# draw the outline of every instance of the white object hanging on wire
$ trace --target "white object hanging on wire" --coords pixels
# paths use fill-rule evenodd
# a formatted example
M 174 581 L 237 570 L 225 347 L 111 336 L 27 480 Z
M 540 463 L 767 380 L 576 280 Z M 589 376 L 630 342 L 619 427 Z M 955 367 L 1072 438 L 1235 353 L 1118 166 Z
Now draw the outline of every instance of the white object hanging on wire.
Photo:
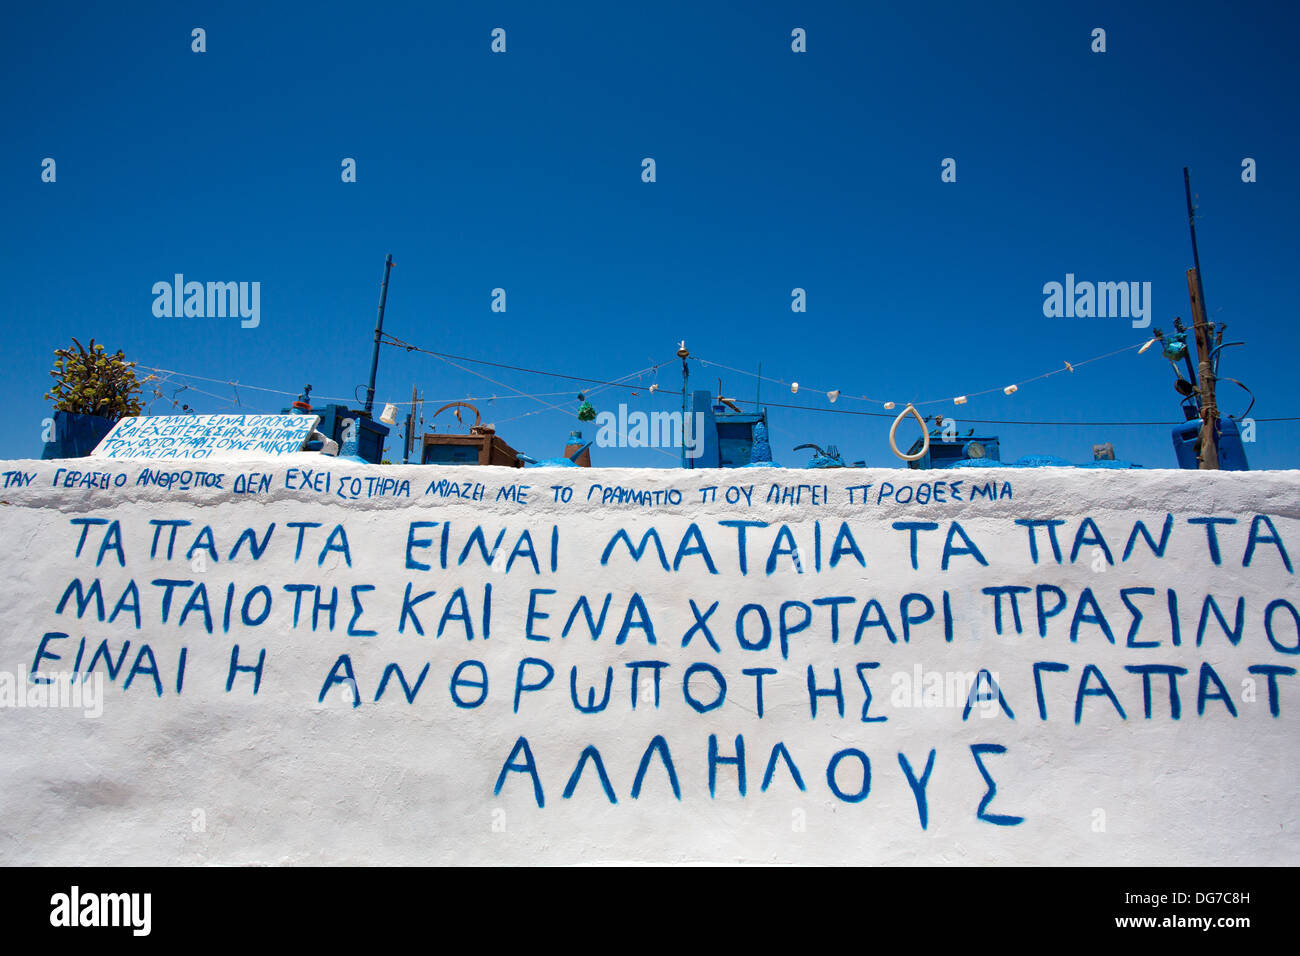
M 912 404 L 908 403 L 904 410 L 897 416 L 891 427 L 889 435 L 889 444 L 894 454 L 901 459 L 909 462 L 919 460 L 928 453 L 930 445 L 928 429 L 924 420 Z M 906 454 L 900 451 L 896 442 L 896 432 L 905 417 L 909 414 L 913 416 L 921 427 L 922 435 L 922 447 L 916 454 Z

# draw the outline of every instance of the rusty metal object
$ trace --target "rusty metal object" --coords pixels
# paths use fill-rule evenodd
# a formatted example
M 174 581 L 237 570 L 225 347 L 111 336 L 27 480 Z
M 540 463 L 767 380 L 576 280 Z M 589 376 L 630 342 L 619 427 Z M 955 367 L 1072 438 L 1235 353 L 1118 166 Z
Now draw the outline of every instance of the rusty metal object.
M 432 414 L 431 419 L 436 417 L 442 412 L 450 408 L 456 408 L 461 407 L 469 409 L 475 413 L 475 420 L 474 425 L 470 428 L 471 434 L 486 429 L 495 431 L 489 426 L 482 426 L 481 421 L 481 416 L 478 409 L 474 406 L 466 402 L 456 401 L 444 405 Z M 455 414 L 458 422 L 463 423 L 459 410 Z

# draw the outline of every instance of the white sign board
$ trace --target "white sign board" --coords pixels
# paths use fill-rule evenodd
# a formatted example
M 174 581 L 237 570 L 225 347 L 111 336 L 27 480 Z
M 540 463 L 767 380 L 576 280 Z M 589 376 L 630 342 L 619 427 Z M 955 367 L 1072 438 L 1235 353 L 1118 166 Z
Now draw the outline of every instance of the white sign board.
M 250 415 L 211 415 L 132 417 L 121 419 L 95 448 L 92 457 L 128 460 L 132 459 L 251 460 L 272 458 L 299 452 L 321 419 L 313 415 Z
M 768 862 L 894 864 L 1290 864 L 1299 858 L 1300 594 L 1300 473 L 1047 470 L 670 470 L 438 468 L 265 461 L 206 468 L 99 460 L 5 463 L 0 510 L 0 793 L 3 864 Z

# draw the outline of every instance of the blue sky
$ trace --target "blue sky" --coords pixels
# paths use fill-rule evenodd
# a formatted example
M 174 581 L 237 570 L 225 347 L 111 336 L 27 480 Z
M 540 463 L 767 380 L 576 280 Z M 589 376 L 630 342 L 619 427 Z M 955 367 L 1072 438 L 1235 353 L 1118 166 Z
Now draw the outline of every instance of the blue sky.
M 1294 316 L 1297 240 L 1295 5 L 1225 3 L 903 4 L 690 3 L 686 4 L 184 4 L 6 8 L 0 46 L 5 143 L 0 155 L 0 282 L 7 351 L 0 457 L 38 457 L 53 348 L 90 337 L 169 374 L 153 413 L 169 412 L 172 392 L 201 412 L 280 409 L 289 399 L 251 387 L 351 397 L 366 380 L 384 254 L 395 256 L 385 330 L 424 349 L 607 380 L 665 361 L 657 380 L 665 391 L 680 387 L 679 339 L 699 358 L 805 386 L 763 385 L 765 401 L 848 411 L 882 411 L 851 396 L 922 402 L 999 387 L 1147 339 L 1127 318 L 1045 318 L 1043 283 L 1065 279 L 1152 282 L 1153 327 L 1190 317 L 1184 271 L 1191 266 L 1181 167 L 1191 167 L 1208 312 L 1248 346 L 1227 350 L 1221 370 L 1255 391 L 1256 442 L 1246 448 L 1255 468 L 1300 466 L 1300 422 L 1261 421 L 1300 414 L 1289 388 L 1300 334 Z M 1167 426 L 976 425 L 978 419 L 1048 422 L 1180 421 L 1170 366 L 1154 351 L 1121 355 L 1002 394 L 922 407 L 1002 438 L 1004 459 L 1037 452 L 1085 461 L 1097 441 L 1148 467 L 1174 467 Z M 494 383 L 429 355 L 382 350 L 376 401 L 405 401 L 416 383 L 431 403 L 472 397 L 510 444 L 539 458 L 559 453 L 584 383 L 461 363 Z M 803 464 L 799 442 L 835 443 L 849 458 L 889 466 L 888 419 L 770 407 L 774 453 L 784 464 Z M 235 318 L 155 318 L 151 287 L 178 272 L 190 280 L 261 282 L 260 325 L 245 330 Z M 636 391 L 594 389 L 596 408 L 671 409 L 679 398 L 649 393 L 650 374 Z M 695 363 L 692 384 L 752 400 L 753 377 Z M 652 450 L 596 449 L 598 465 L 671 465 L 673 459 Z M 1228 383 L 1219 392 L 1225 412 L 1242 412 L 1245 393 Z M 357 159 L 357 183 L 340 181 L 342 158 Z M 1257 160 L 1258 182 L 1242 183 L 1242 158 Z M 943 158 L 957 160 L 957 182 L 939 181 Z M 806 289 L 807 313 L 791 313 L 793 288 Z M 807 30 L 807 53 L 791 52 L 793 28 Z M 489 51 L 494 27 L 506 29 L 506 53 Z M 191 52 L 192 28 L 206 29 L 206 53 Z M 655 158 L 657 182 L 641 182 L 642 158 Z M 492 289 L 506 289 L 507 312 L 491 312 Z M 1106 29 L 1106 53 L 1090 51 L 1093 28 Z M 44 157 L 56 159 L 57 182 L 40 181 Z M 842 390 L 834 407 L 818 389 Z

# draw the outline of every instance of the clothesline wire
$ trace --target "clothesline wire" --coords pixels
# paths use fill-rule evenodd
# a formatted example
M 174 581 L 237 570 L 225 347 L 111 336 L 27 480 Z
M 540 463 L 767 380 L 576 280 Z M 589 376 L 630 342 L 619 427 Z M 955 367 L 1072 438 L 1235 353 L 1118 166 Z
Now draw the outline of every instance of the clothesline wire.
M 586 376 L 555 372 L 496 362 L 451 354 L 423 348 L 403 341 L 388 333 L 382 333 L 386 340 L 382 344 L 400 348 L 408 352 L 417 352 L 448 360 L 452 359 L 465 362 L 533 374 L 567 379 L 573 381 L 588 383 L 592 386 L 618 387 L 632 389 L 644 388 L 643 386 L 619 381 L 602 380 Z M 646 367 L 641 373 L 652 372 L 672 363 L 672 359 Z M 680 391 L 657 389 L 661 394 L 671 394 L 680 395 Z
M 968 399 L 1005 390 L 1011 384 L 1017 388 L 1063 372 L 1069 372 L 1082 366 L 1142 347 L 1146 342 L 1140 342 L 1080 361 L 1068 363 L 1036 376 L 1005 385 L 991 387 L 977 392 L 959 393 L 944 398 L 910 402 L 915 407 L 952 403 L 954 398 L 960 396 Z M 776 379 L 743 369 L 734 368 L 706 357 L 692 356 L 702 367 L 713 366 L 773 384 L 785 386 L 791 384 L 782 379 Z M 887 400 L 841 392 L 841 397 L 882 405 Z M 800 387 L 815 392 L 828 392 L 829 390 L 801 383 Z M 840 411 L 832 408 L 825 411 Z
M 222 384 L 245 389 L 287 396 L 296 397 L 300 392 L 249 385 L 240 381 L 202 376 L 191 373 L 137 364 L 138 368 L 166 375 L 173 375 L 184 379 Z M 454 401 L 490 401 L 536 396 L 550 397 L 570 394 L 570 390 L 532 393 L 517 395 L 489 395 L 432 399 L 422 398 L 413 403 L 409 401 L 386 402 L 402 407 L 418 404 L 443 404 Z M 190 390 L 242 407 L 250 407 L 246 403 L 199 389 L 191 385 Z M 355 402 L 356 398 L 321 396 L 313 394 L 311 398 L 316 401 L 350 403 Z
M 502 424 L 545 411 L 557 411 L 570 416 L 573 409 L 544 400 L 566 392 L 547 392 L 529 393 L 458 363 L 462 362 L 585 383 L 585 394 L 596 394 L 607 388 L 646 390 L 643 384 L 626 381 L 659 370 L 674 363 L 671 358 L 612 380 L 539 369 L 452 354 L 424 348 L 384 332 L 384 344 L 407 351 L 430 355 L 460 370 L 515 393 L 511 395 L 446 400 L 477 401 L 514 398 L 525 398 L 536 402 L 544 408 L 503 419 Z M 1055 427 L 1111 427 L 1176 425 L 1178 421 L 1051 421 L 966 418 L 962 416 L 962 422 L 993 425 L 1033 425 Z M 285 396 L 297 396 L 295 392 L 247 384 L 233 380 L 209 377 L 143 365 L 137 366 L 161 374 Z M 1054 369 L 1014 383 L 1016 388 L 1142 347 L 1143 343 L 1136 343 Z M 763 401 L 763 407 L 866 417 L 895 418 L 894 411 L 875 412 Z M 734 367 L 707 357 L 691 356 L 702 367 L 715 367 L 777 385 L 786 385 L 785 380 Z M 190 386 L 196 392 L 243 408 L 239 398 L 231 399 Z M 961 396 L 967 399 L 1005 390 L 1007 386 L 998 386 Z M 953 402 L 953 397 L 910 403 L 917 407 Z M 1254 418 L 1258 422 L 1281 422 L 1300 421 L 1300 417 Z M 842 393 L 843 397 L 883 405 L 884 400 Z M 317 400 L 353 403 L 357 399 L 314 396 Z M 681 396 L 681 391 L 654 388 L 659 394 Z M 753 400 L 733 399 L 738 404 L 754 405 Z M 386 403 L 400 406 L 413 405 L 408 401 Z M 431 404 L 433 400 L 421 399 L 417 404 Z M 803 386 L 816 393 L 823 390 L 810 386 Z
M 389 333 L 383 333 L 383 344 L 413 352 L 431 355 L 453 364 L 453 360 L 492 367 L 589 383 L 593 386 L 617 387 L 635 389 L 643 386 L 622 381 L 612 381 L 466 357 L 424 348 L 402 340 Z M 1141 347 L 1144 343 L 1134 344 L 1053 369 L 1036 376 L 1013 383 L 1018 387 Z M 691 356 L 702 367 L 713 366 L 776 385 L 787 385 L 784 380 L 733 367 L 706 357 Z M 244 388 L 284 395 L 296 395 L 294 392 L 244 384 Z M 966 393 L 965 398 L 976 397 L 1004 390 L 1006 386 L 996 386 L 976 392 Z M 243 384 L 236 381 L 187 375 L 188 378 L 237 386 Z M 954 396 L 940 399 L 933 399 L 910 403 L 916 407 L 951 402 Z M 884 405 L 885 400 L 845 393 L 842 397 Z M 487 380 L 511 389 L 521 396 L 532 394 L 538 395 L 563 393 L 525 393 L 482 375 Z M 670 364 L 670 360 L 647 367 L 643 372 L 651 372 Z M 319 400 L 349 402 L 355 398 L 321 397 Z M 659 389 L 662 394 L 681 395 L 680 391 Z M 395 405 L 403 406 L 413 404 L 409 402 L 389 402 Z M 812 391 L 827 391 L 816 387 L 804 385 Z M 140 365 L 152 371 L 169 371 Z M 783 406 L 785 407 L 815 409 L 807 406 Z M 819 409 L 827 411 L 841 411 L 832 409 Z

